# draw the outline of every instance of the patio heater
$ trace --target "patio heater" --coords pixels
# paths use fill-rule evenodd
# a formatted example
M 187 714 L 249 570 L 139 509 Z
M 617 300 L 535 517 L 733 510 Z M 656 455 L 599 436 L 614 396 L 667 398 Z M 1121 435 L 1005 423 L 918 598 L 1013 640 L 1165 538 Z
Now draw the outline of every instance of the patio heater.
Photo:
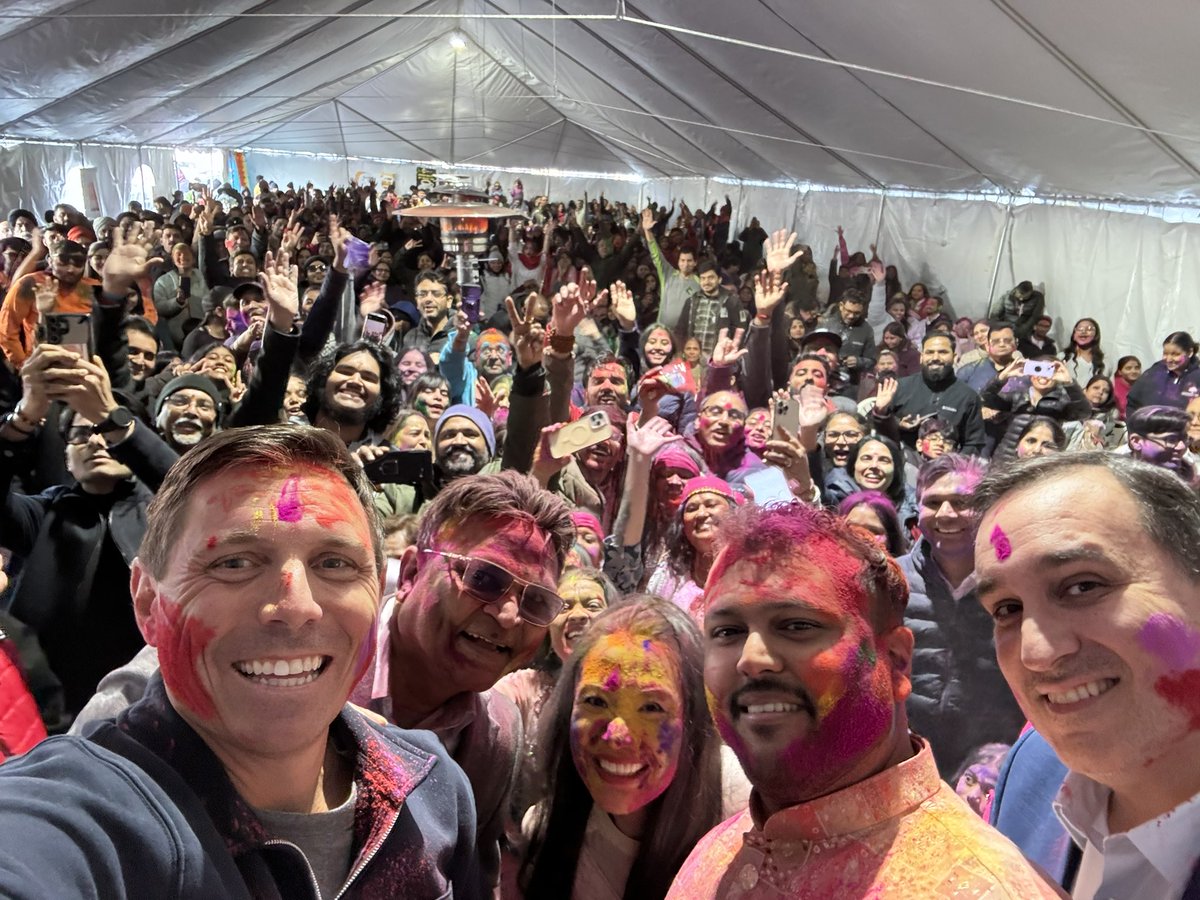
M 474 324 L 478 317 L 481 292 L 477 256 L 488 251 L 488 229 L 491 220 L 526 216 L 509 208 L 491 205 L 485 192 L 471 187 L 445 184 L 436 186 L 427 192 L 438 199 L 433 205 L 407 208 L 398 212 L 401 216 L 419 218 L 437 218 L 440 224 L 441 240 L 445 251 L 455 255 L 458 284 L 462 295 L 462 308 Z

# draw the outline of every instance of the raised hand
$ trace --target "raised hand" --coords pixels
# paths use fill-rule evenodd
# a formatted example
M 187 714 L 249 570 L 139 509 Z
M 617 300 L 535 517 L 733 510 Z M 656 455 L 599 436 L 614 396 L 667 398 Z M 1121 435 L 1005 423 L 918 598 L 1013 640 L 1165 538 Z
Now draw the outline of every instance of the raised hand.
M 364 316 L 370 313 L 378 312 L 386 307 L 386 286 L 378 282 L 373 282 L 365 287 L 361 293 L 359 301 L 359 311 Z
M 151 228 L 135 227 L 126 237 L 120 228 L 114 228 L 112 232 L 112 249 L 103 271 L 103 290 L 106 295 L 124 297 L 136 280 L 147 276 L 151 268 L 164 262 L 160 257 L 148 258 L 150 247 L 150 235 L 152 231 L 152 223 L 145 223 Z
M 718 333 L 718 337 L 712 353 L 712 365 L 717 366 L 734 366 L 749 352 L 746 348 L 739 349 L 744 332 L 741 328 L 736 329 L 732 338 L 728 337 L 728 328 L 722 328 Z
M 653 210 L 648 207 L 641 211 L 641 229 L 647 234 L 651 233 L 656 223 L 656 218 Z
M 584 266 L 580 271 L 578 279 L 578 286 L 581 300 L 590 307 L 596 301 L 598 286 L 593 276 L 592 269 L 588 266 Z
M 886 278 L 886 271 L 883 262 L 875 258 L 870 264 L 869 271 L 874 284 L 880 284 L 885 282 Z
M 632 330 L 636 323 L 636 308 L 632 293 L 622 281 L 617 281 L 610 287 L 609 292 L 612 303 L 611 310 L 621 330 L 627 332 Z
M 876 401 L 875 409 L 881 413 L 886 412 L 891 406 L 896 394 L 898 387 L 898 382 L 896 378 L 892 377 L 884 377 L 879 382 L 877 386 Z
M 544 345 L 544 331 L 541 325 L 533 319 L 535 294 L 530 294 L 525 301 L 523 315 L 518 312 L 511 296 L 505 298 L 505 303 L 512 325 L 512 333 L 511 338 L 518 367 L 522 369 L 528 369 L 541 362 Z
M 644 424 L 639 423 L 640 413 L 634 412 L 627 417 L 626 440 L 627 453 L 631 464 L 643 466 L 648 468 L 654 457 L 663 446 L 683 439 L 681 435 L 677 434 L 666 420 L 656 416 L 647 420 Z
M 764 445 L 762 456 L 766 463 L 781 469 L 790 477 L 799 472 L 802 466 L 807 471 L 807 453 L 798 436 L 791 433 L 780 423 L 774 426 L 773 436 Z
M 289 254 L 282 251 L 277 259 L 269 250 L 265 256 L 263 270 L 258 277 L 268 303 L 270 323 L 275 330 L 286 334 L 291 332 L 299 310 L 298 267 L 290 264 Z
M 791 247 L 796 243 L 796 234 L 785 229 L 779 229 L 770 235 L 764 246 L 764 251 L 768 270 L 773 273 L 783 272 L 804 254 L 803 247 L 792 254 Z
M 582 299 L 580 287 L 574 284 L 565 284 L 553 298 L 551 304 L 551 321 L 555 334 L 569 337 L 574 335 L 576 329 L 591 310 L 591 306 Z
M 33 288 L 36 308 L 38 312 L 44 314 L 53 312 L 57 304 L 58 299 L 57 280 L 50 277 L 35 284 Z
M 801 389 L 798 400 L 800 407 L 798 421 L 802 439 L 806 431 L 820 428 L 831 410 L 831 406 L 822 389 L 815 385 L 809 384 Z
M 542 429 L 533 456 L 531 474 L 543 488 L 547 488 L 551 478 L 567 466 L 571 458 L 570 453 L 561 458 L 555 458 L 551 452 L 550 440 L 554 433 L 564 427 L 566 423 L 559 422 L 549 425 Z
M 769 317 L 784 299 L 788 288 L 788 283 L 782 280 L 782 273 L 777 271 L 763 270 L 756 275 L 754 287 L 756 315 L 760 316 Z
M 475 382 L 474 405 L 491 420 L 500 406 L 486 378 L 479 376 Z
M 329 237 L 334 249 L 334 255 L 333 268 L 342 273 L 346 273 L 345 264 L 348 240 L 351 236 L 350 232 L 341 226 L 337 215 L 329 215 Z
M 76 412 L 93 423 L 98 423 L 107 417 L 118 405 L 112 393 L 110 378 L 100 359 L 97 355 L 90 361 L 76 357 L 71 368 L 55 368 L 52 373 L 54 381 L 47 385 L 47 398 L 64 401 Z

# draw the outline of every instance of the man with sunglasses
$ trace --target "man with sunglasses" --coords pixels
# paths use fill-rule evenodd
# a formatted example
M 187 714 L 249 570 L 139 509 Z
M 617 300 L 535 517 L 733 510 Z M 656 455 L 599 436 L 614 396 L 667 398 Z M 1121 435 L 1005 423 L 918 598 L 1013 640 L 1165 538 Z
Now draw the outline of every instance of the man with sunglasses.
M 15 410 L 0 421 L 0 481 L 5 510 L 0 519 L 0 543 L 25 559 L 14 586 L 11 613 L 36 631 L 53 670 L 63 683 L 68 715 L 77 712 L 94 692 L 101 677 L 130 658 L 144 643 L 133 617 L 129 588 L 130 568 L 145 529 L 146 510 L 156 488 L 177 457 L 130 409 L 136 401 L 116 399 L 105 369 L 59 346 L 42 344 L 33 351 L 23 369 L 24 392 Z M 42 428 L 59 429 L 66 442 L 66 464 L 74 483 L 56 485 L 33 497 L 10 489 L 13 475 L 38 448 L 37 434 Z M 51 401 L 67 403 L 61 417 L 52 416 Z
M 476 798 L 480 857 L 494 880 L 498 872 L 497 842 L 502 832 L 510 794 L 518 774 L 523 746 L 519 714 L 511 702 L 490 690 L 502 676 L 527 664 L 543 641 L 549 624 L 565 606 L 556 592 L 557 579 L 575 533 L 568 506 L 560 497 L 543 490 L 527 475 L 509 471 L 454 480 L 423 511 L 416 540 L 403 554 L 395 600 L 386 602 L 380 615 L 375 674 L 359 684 L 371 692 L 358 698 L 399 726 L 433 730 L 469 777 Z

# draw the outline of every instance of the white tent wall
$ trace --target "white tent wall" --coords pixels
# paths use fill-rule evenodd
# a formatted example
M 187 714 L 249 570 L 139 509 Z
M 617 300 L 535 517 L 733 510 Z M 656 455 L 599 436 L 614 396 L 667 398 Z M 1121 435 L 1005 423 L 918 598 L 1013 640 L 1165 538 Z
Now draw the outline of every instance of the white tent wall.
M 867 250 L 873 242 L 884 260 L 897 265 L 902 283 L 921 281 L 943 296 L 958 316 L 984 316 L 990 299 L 1024 278 L 1043 284 L 1061 347 L 1076 319 L 1091 314 L 1101 322 L 1105 352 L 1113 363 L 1120 354 L 1135 353 L 1147 362 L 1157 358 L 1163 336 L 1181 327 L 1200 335 L 1200 224 L 1103 208 L 1018 200 L 1011 206 L 999 200 L 753 184 L 694 177 L 638 181 L 459 168 L 478 186 L 498 178 L 506 189 L 520 176 L 528 199 L 545 192 L 557 201 L 600 196 L 633 203 L 685 201 L 693 209 L 722 203 L 727 193 L 735 206 L 730 237 L 735 237 L 754 215 L 768 231 L 786 226 L 811 246 L 823 283 L 836 243 L 835 227 L 842 224 L 850 250 Z M 24 206 L 41 213 L 67 195 L 68 174 L 76 166 L 95 166 L 101 206 L 106 214 L 124 208 L 135 193 L 139 165 L 148 165 L 158 195 L 175 190 L 176 166 L 171 149 L 24 142 L 0 145 L 0 208 Z M 357 172 L 369 177 L 393 173 L 402 189 L 415 181 L 415 163 L 247 150 L 247 173 L 282 183 L 342 183 Z M 1194 219 L 1191 209 L 1180 209 L 1179 216 Z

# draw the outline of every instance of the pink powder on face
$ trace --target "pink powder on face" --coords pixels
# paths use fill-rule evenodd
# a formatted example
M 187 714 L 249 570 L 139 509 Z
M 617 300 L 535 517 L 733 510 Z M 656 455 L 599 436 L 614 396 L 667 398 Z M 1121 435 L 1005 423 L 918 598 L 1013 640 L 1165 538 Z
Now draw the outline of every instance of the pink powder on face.
M 303 507 L 299 494 L 299 476 L 291 476 L 284 481 L 276 505 L 278 520 L 284 522 L 297 522 L 303 517 Z
M 608 676 L 603 683 L 604 690 L 609 691 L 617 690 L 621 684 L 620 672 L 615 668 Z
M 1145 651 L 1154 655 L 1163 661 L 1169 671 L 1173 672 L 1185 670 L 1192 664 L 1200 651 L 1200 632 L 1174 617 L 1164 613 L 1155 613 L 1149 617 L 1137 635 L 1140 644 Z
M 210 550 L 215 548 L 218 542 L 218 538 L 214 535 L 209 537 L 206 543 L 206 547 Z
M 996 525 L 990 534 L 989 539 L 994 549 L 997 559 L 1002 562 L 1007 560 L 1012 555 L 1013 549 L 1011 543 L 1008 537 L 999 525 Z
M 1189 716 L 1189 729 L 1194 730 L 1200 729 L 1200 669 L 1190 669 L 1177 675 L 1161 676 L 1155 682 L 1155 691 L 1171 704 L 1179 708 Z
M 152 628 L 157 644 L 160 668 L 165 682 L 176 700 L 200 718 L 211 719 L 216 713 L 212 698 L 200 677 L 197 666 L 208 644 L 215 636 L 215 631 L 196 618 L 184 614 L 174 602 L 163 595 L 151 611 L 154 618 Z

